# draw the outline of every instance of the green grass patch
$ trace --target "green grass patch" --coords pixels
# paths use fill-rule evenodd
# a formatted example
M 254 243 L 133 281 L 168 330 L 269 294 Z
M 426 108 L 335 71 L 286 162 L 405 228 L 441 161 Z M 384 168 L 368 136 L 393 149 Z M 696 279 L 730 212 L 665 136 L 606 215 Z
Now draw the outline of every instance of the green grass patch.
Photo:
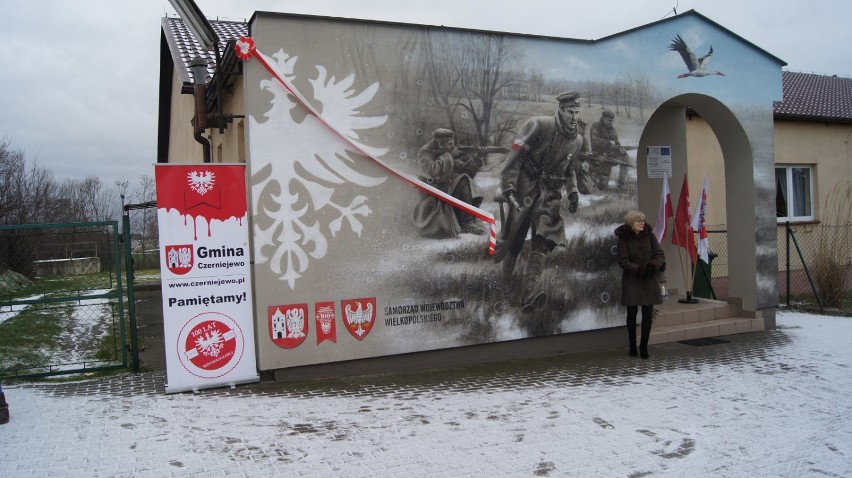
M 49 277 L 38 279 L 28 286 L 20 289 L 14 293 L 14 297 L 19 298 L 34 295 L 43 294 L 72 295 L 84 291 L 103 289 L 112 289 L 116 286 L 115 275 L 108 272 L 95 273 L 75 276 Z
M 59 336 L 63 330 L 63 317 L 56 313 L 56 309 L 37 306 L 30 306 L 20 312 L 14 317 L 0 324 L 0 370 L 11 369 L 23 369 L 47 366 L 50 358 L 49 351 L 57 347 Z
M 122 343 L 119 335 L 119 331 L 113 328 L 110 332 L 100 337 L 95 344 L 94 349 L 93 358 L 98 361 L 105 362 L 116 362 L 120 360 Z
M 0 375 L 27 375 L 41 373 L 54 373 L 58 370 L 74 370 L 118 365 L 122 360 L 122 345 L 120 332 L 117 328 L 120 322 L 115 304 L 105 303 L 78 305 L 74 302 L 51 304 L 34 304 L 16 312 L 17 315 L 0 324 Z

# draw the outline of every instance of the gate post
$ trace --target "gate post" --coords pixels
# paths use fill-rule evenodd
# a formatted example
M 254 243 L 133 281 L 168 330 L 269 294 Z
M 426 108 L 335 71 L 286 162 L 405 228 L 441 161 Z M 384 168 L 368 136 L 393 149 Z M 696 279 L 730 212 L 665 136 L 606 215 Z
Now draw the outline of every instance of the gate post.
M 128 310 L 130 333 L 131 350 L 134 374 L 140 372 L 138 337 L 136 317 L 133 266 L 129 214 L 129 210 L 125 207 L 122 219 L 122 235 L 124 239 L 125 264 L 127 283 L 127 290 Z

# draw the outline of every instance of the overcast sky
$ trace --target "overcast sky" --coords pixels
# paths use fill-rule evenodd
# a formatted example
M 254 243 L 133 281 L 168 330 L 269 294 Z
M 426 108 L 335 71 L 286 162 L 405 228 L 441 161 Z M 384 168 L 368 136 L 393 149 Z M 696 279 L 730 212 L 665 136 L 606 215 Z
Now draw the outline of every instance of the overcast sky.
M 168 0 L 0 0 L 0 30 L 4 42 L 0 54 L 0 137 L 10 140 L 13 147 L 24 151 L 29 161 L 52 170 L 57 179 L 97 176 L 109 184 L 119 179 L 135 180 L 142 174 L 152 175 L 156 155 L 160 25 L 162 16 L 175 13 Z M 432 0 L 414 3 L 395 0 L 195 0 L 208 19 L 248 20 L 254 11 L 270 11 L 425 24 L 581 39 L 597 39 L 662 19 L 672 14 L 695 10 L 787 63 L 789 70 L 852 77 L 852 3 L 847 0 L 634 0 L 583 1 L 529 0 L 523 2 L 500 0 Z

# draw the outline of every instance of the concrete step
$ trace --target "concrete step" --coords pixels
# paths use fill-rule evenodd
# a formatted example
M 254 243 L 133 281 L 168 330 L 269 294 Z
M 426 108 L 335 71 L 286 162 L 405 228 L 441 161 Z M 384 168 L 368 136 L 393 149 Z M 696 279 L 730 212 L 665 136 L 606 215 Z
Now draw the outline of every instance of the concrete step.
M 755 317 L 746 317 L 737 305 L 722 301 L 700 298 L 697 303 L 683 303 L 679 301 L 680 297 L 675 295 L 662 304 L 655 306 L 655 318 L 650 338 L 650 344 L 673 342 L 693 339 L 723 336 L 764 330 L 764 321 L 758 312 Z
M 764 330 L 764 323 L 763 318 L 731 317 L 726 318 L 659 326 L 655 323 L 652 329 L 649 343 L 653 344 L 673 342 L 701 338 L 717 337 Z

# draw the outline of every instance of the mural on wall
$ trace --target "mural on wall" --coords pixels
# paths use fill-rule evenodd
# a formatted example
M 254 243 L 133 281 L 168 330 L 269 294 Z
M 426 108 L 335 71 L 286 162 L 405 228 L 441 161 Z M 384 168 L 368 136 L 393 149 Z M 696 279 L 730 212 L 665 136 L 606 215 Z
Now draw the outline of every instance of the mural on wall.
M 720 30 L 699 22 L 669 23 L 597 44 L 433 28 L 274 16 L 257 18 L 253 38 L 269 65 L 253 60 L 246 62 L 246 99 L 248 111 L 257 308 L 264 322 L 258 333 L 261 369 L 376 356 L 613 327 L 623 325 L 614 231 L 626 211 L 636 207 L 636 151 L 645 122 L 662 101 L 684 90 L 683 81 L 699 81 L 685 88 L 746 104 L 764 104 L 766 76 L 739 80 L 736 88 L 720 83 L 728 79 L 705 68 L 714 50 L 697 59 L 684 39 L 704 48 L 708 36 L 732 58 L 754 54 Z M 439 194 L 413 188 L 406 178 L 414 178 L 441 193 L 488 212 L 496 218 L 497 244 L 494 254 L 488 254 L 489 223 L 448 204 Z M 298 310 L 309 339 L 281 345 L 287 311 Z M 312 315 L 351 332 L 321 341 L 319 327 L 305 326 Z
M 689 47 L 679 34 L 671 41 L 670 49 L 679 53 L 683 59 L 688 71 L 679 75 L 678 78 L 699 77 L 697 78 L 712 75 L 726 76 L 721 71 L 711 71 L 706 69 L 713 55 L 712 45 L 707 54 L 701 57 L 696 57 L 695 53 Z

